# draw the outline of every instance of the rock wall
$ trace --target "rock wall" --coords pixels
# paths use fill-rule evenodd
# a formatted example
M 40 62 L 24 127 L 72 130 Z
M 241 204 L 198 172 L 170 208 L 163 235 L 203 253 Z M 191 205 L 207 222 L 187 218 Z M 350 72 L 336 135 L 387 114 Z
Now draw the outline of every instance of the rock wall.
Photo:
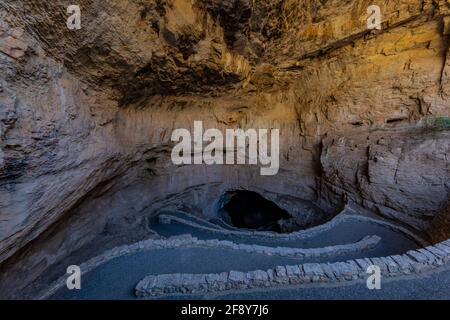
M 2 297 L 11 297 L 59 262 L 88 246 L 97 248 L 97 255 L 108 243 L 132 241 L 125 236 L 134 232 L 137 238 L 146 232 L 143 223 L 145 215 L 167 207 L 186 209 L 197 215 L 210 216 L 215 215 L 216 205 L 224 191 L 241 188 L 259 192 L 294 215 L 305 215 L 297 200 L 312 201 L 331 216 L 347 203 L 352 203 L 403 224 L 419 232 L 433 233 L 431 223 L 448 199 L 450 170 L 448 159 L 450 143 L 447 120 L 450 115 L 448 96 L 450 85 L 448 38 L 450 30 L 450 4 L 446 1 L 395 0 L 379 4 L 383 14 L 382 31 L 369 31 L 365 26 L 369 1 L 333 1 L 204 0 L 78 1 L 83 13 L 82 30 L 72 31 L 65 27 L 67 2 L 63 1 L 0 0 L 0 275 Z M 244 166 L 174 167 L 169 160 L 172 129 L 192 127 L 194 120 L 203 120 L 206 128 L 280 128 L 280 173 L 274 177 L 261 177 L 257 168 Z
M 434 217 L 434 218 L 432 222 L 431 234 L 433 239 L 433 241 L 438 242 L 443 240 L 441 239 L 448 239 L 450 236 L 450 203 L 446 203 L 448 204 L 444 205 L 440 213 Z

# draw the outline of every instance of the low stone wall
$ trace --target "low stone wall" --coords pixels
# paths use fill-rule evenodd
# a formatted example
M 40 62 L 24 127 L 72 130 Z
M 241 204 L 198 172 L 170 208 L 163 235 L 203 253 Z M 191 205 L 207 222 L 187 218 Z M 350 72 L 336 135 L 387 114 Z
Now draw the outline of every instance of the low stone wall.
M 126 255 L 145 251 L 163 249 L 186 248 L 217 248 L 237 250 L 242 250 L 251 253 L 255 253 L 273 256 L 310 258 L 320 258 L 333 257 L 362 251 L 373 248 L 379 244 L 381 238 L 377 236 L 367 236 L 358 242 L 350 244 L 308 249 L 296 248 L 275 247 L 247 244 L 238 244 L 230 241 L 210 240 L 200 240 L 190 235 L 183 235 L 165 239 L 151 239 L 143 241 L 130 245 L 125 245 L 111 249 L 98 256 L 91 259 L 80 265 L 82 274 L 88 273 L 102 264 L 119 257 Z M 63 276 L 55 282 L 40 295 L 37 299 L 45 299 L 53 295 L 65 285 L 67 277 Z
M 136 287 L 136 296 L 141 297 L 152 297 L 170 294 L 183 294 L 214 293 L 230 290 L 275 287 L 307 283 L 323 283 L 351 281 L 368 277 L 367 268 L 371 265 L 379 266 L 384 276 L 391 277 L 408 274 L 424 272 L 443 265 L 450 261 L 450 239 L 437 245 L 410 251 L 403 255 L 397 255 L 388 257 L 359 259 L 333 263 L 308 263 L 299 265 L 279 266 L 266 271 L 258 270 L 247 272 L 231 271 L 218 274 L 178 274 L 150 275 L 139 282 Z
M 173 293 L 191 293 L 229 290 L 239 288 L 269 287 L 283 284 L 312 282 L 307 280 L 310 268 L 318 268 L 323 271 L 326 277 L 315 277 L 313 281 L 329 282 L 335 280 L 352 280 L 367 275 L 360 270 L 364 264 L 369 265 L 376 264 L 390 276 L 397 275 L 394 271 L 399 270 L 399 274 L 422 271 L 446 261 L 449 247 L 449 243 L 443 243 L 435 246 L 408 252 L 406 255 L 383 258 L 374 258 L 328 264 L 309 263 L 296 266 L 282 266 L 266 271 L 259 270 L 244 274 L 246 280 L 237 287 L 232 280 L 240 272 L 232 271 L 214 275 L 187 275 L 183 274 L 150 276 L 142 281 L 137 287 L 136 292 L 138 296 L 152 296 Z M 130 245 L 125 245 L 111 249 L 98 256 L 91 259 L 80 265 L 82 274 L 86 274 L 102 264 L 119 257 L 126 255 L 149 250 L 184 248 L 219 248 L 237 250 L 274 256 L 309 258 L 321 258 L 334 257 L 362 251 L 376 247 L 382 239 L 377 236 L 367 236 L 358 242 L 350 244 L 308 249 L 280 247 L 272 247 L 249 244 L 240 244 L 229 241 L 214 240 L 200 240 L 189 235 L 181 235 L 165 239 L 150 239 Z M 339 223 L 351 219 L 363 220 L 374 223 L 380 223 L 397 230 L 396 226 L 367 217 L 354 215 L 347 208 L 344 212 L 328 223 L 308 230 L 287 234 L 281 234 L 269 232 L 235 231 L 226 229 L 203 220 L 196 218 L 188 220 L 168 214 L 160 214 L 161 223 L 170 223 L 174 221 L 205 230 L 227 234 L 255 237 L 268 236 L 273 240 L 302 239 L 311 237 L 331 229 Z M 290 270 L 299 270 L 299 279 L 292 279 L 290 275 L 288 281 L 268 277 L 264 284 L 256 285 L 251 280 L 256 275 L 265 279 L 264 272 L 269 275 L 274 274 L 283 268 Z M 45 299 L 50 297 L 65 286 L 67 277 L 65 274 L 36 298 Z M 358 276 L 353 273 L 351 277 L 340 277 L 339 270 L 348 272 L 358 270 Z M 222 279 L 226 275 L 232 279 L 225 281 L 224 285 L 217 283 L 209 283 L 214 279 Z M 178 283 L 171 280 L 166 283 L 165 279 L 178 279 Z M 199 283 L 191 283 L 189 279 L 197 279 Z M 422 240 L 415 238 L 418 243 Z M 204 279 L 208 280 L 205 286 Z M 199 223 L 193 222 L 197 219 Z
M 214 233 L 227 235 L 231 235 L 237 237 L 269 238 L 272 240 L 295 240 L 306 239 L 312 237 L 329 230 L 336 226 L 339 223 L 351 217 L 343 214 L 337 216 L 329 222 L 319 226 L 311 228 L 307 230 L 285 234 L 273 232 L 252 231 L 242 230 L 238 231 L 225 229 L 217 225 L 211 224 L 211 226 L 206 226 L 204 221 L 202 219 L 202 223 L 198 223 L 194 222 L 195 218 L 190 220 L 181 218 L 170 214 L 161 214 L 158 218 L 160 224 L 170 224 L 174 221 L 181 224 Z
M 217 229 L 235 231 L 246 231 L 241 229 L 231 226 L 223 222 L 227 227 L 225 227 L 219 224 L 213 223 L 209 221 L 183 211 L 177 210 L 160 210 L 157 215 L 160 223 L 169 224 L 172 222 L 170 217 L 174 217 L 189 221 L 190 220 L 199 224 L 210 228 Z M 162 217 L 167 217 L 167 219 L 161 218 Z
M 189 219 L 182 218 L 166 213 L 159 214 L 159 223 L 164 224 L 170 224 L 174 221 L 181 224 L 213 233 L 238 237 L 253 238 L 269 238 L 272 240 L 279 240 L 283 241 L 290 240 L 299 240 L 311 238 L 332 229 L 340 223 L 352 220 L 361 221 L 382 225 L 401 233 L 423 246 L 429 245 L 429 243 L 408 230 L 402 227 L 393 224 L 389 222 L 356 214 L 354 210 L 348 207 L 347 206 L 342 212 L 329 222 L 322 225 L 305 230 L 285 234 L 273 232 L 266 232 L 242 230 L 238 231 L 226 229 L 220 226 L 211 223 L 196 217 L 189 217 Z

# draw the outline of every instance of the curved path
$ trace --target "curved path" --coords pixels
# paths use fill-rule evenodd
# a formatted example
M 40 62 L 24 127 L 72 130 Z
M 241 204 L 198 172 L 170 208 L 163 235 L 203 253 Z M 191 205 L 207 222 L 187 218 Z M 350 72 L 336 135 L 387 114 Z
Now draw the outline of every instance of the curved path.
M 366 257 L 383 256 L 395 254 L 418 248 L 419 244 L 402 233 L 393 230 L 380 223 L 375 223 L 371 221 L 347 219 L 336 223 L 331 229 L 327 229 L 311 237 L 290 240 L 284 239 L 276 239 L 264 237 L 237 236 L 233 234 L 218 233 L 205 229 L 198 228 L 183 224 L 177 221 L 173 221 L 169 224 L 159 224 L 157 218 L 150 219 L 150 227 L 159 234 L 166 237 L 187 234 L 202 240 L 215 239 L 232 241 L 236 243 L 256 244 L 266 246 L 301 248 L 320 248 L 329 246 L 342 245 L 358 242 L 367 235 L 376 235 L 382 238 L 381 243 L 371 251 L 366 253 Z
M 382 280 L 381 290 L 368 290 L 365 282 L 361 281 L 347 284 L 332 285 L 332 284 L 300 286 L 289 287 L 282 289 L 252 290 L 237 292 L 229 292 L 221 294 L 174 296 L 159 298 L 155 298 L 155 300 L 162 299 L 181 300 L 185 299 L 200 300 L 450 300 L 450 267 L 447 266 L 438 270 L 417 277 L 417 275 L 406 276 L 399 278 Z
M 331 257 L 290 257 L 272 256 L 223 248 L 181 248 L 152 250 L 126 255 L 110 260 L 83 276 L 82 290 L 76 291 L 61 290 L 52 298 L 57 299 L 136 299 L 135 292 L 135 287 L 138 282 L 150 274 L 201 273 L 219 273 L 234 270 L 245 272 L 260 269 L 265 270 L 280 265 L 289 265 L 314 262 L 334 262 L 352 259 L 393 255 L 417 248 L 418 244 L 403 234 L 383 225 L 369 221 L 364 222 L 348 219 L 335 225 L 330 229 L 304 239 L 296 240 L 258 238 L 219 234 L 200 228 L 196 228 L 178 223 L 164 224 L 156 224 L 157 220 L 150 221 L 152 229 L 165 237 L 189 233 L 200 239 L 216 239 L 232 241 L 236 243 L 242 243 L 263 245 L 275 247 L 282 246 L 294 248 L 316 248 L 334 245 L 355 243 L 368 235 L 376 235 L 382 238 L 381 242 L 374 248 L 341 256 Z M 233 297 L 245 296 L 247 298 L 255 298 L 273 291 L 275 299 L 277 294 L 281 297 L 285 295 L 295 298 L 302 298 L 302 293 L 298 293 L 293 289 L 286 291 L 279 289 L 273 289 L 253 295 L 249 293 L 235 293 Z M 205 221 L 204 226 L 210 226 L 210 222 Z M 217 225 L 217 229 L 226 230 Z M 223 295 L 227 300 L 230 295 Z M 195 217 L 195 222 L 201 222 Z

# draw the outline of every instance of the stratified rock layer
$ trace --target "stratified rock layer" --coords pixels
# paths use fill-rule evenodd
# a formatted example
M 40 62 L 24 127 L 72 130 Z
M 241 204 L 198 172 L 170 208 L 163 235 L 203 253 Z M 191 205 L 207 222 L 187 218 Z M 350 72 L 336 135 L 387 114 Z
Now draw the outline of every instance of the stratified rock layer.
M 162 208 L 180 208 L 202 216 L 213 216 L 221 194 L 240 187 L 258 192 L 299 218 L 312 219 L 298 204 L 299 200 L 314 202 L 331 216 L 349 202 L 437 238 L 449 238 L 448 210 L 440 213 L 448 199 L 450 169 L 448 158 L 450 143 L 449 120 L 450 64 L 449 60 L 450 8 L 446 1 L 395 0 L 382 5 L 383 27 L 381 31 L 369 31 L 366 27 L 368 1 L 257 1 L 238 0 L 78 1 L 82 11 L 82 30 L 75 31 L 66 29 L 66 1 L 0 0 L 0 263 L 1 297 L 12 297 L 54 265 L 87 245 L 100 251 L 107 243 L 132 241 L 130 234 L 138 238 L 145 233 L 144 216 Z M 194 120 L 202 120 L 207 128 L 279 128 L 281 133 L 281 171 L 276 177 L 260 177 L 258 169 L 245 166 L 175 167 L 170 163 L 171 131 L 177 128 L 191 128 Z

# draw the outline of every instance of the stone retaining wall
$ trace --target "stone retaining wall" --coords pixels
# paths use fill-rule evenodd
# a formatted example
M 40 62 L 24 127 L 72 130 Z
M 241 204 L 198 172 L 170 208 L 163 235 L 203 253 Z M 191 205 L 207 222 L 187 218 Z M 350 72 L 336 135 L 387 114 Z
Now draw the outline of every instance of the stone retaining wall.
M 143 241 L 130 245 L 125 245 L 111 249 L 98 256 L 91 259 L 80 265 L 82 274 L 88 273 L 102 264 L 119 257 L 130 254 L 151 250 L 182 248 L 219 248 L 237 250 L 242 250 L 251 253 L 265 254 L 265 255 L 289 257 L 318 258 L 334 257 L 342 255 L 354 253 L 373 248 L 381 242 L 381 238 L 377 236 L 368 236 L 356 243 L 318 248 L 305 249 L 299 248 L 271 247 L 258 245 L 246 244 L 237 244 L 230 241 L 210 240 L 200 240 L 190 235 L 183 235 L 165 239 L 151 239 Z M 40 295 L 37 299 L 46 299 L 54 294 L 65 285 L 67 277 L 63 276 L 55 282 Z
M 223 228 L 218 225 L 213 225 L 209 227 L 204 225 L 204 220 L 202 224 L 168 214 L 162 214 L 158 216 L 160 224 L 170 224 L 174 221 L 181 224 L 210 232 L 239 237 L 247 237 L 262 238 L 260 237 L 270 238 L 273 240 L 296 240 L 309 238 L 315 236 L 320 233 L 330 230 L 339 223 L 349 218 L 349 216 L 343 215 L 339 215 L 329 222 L 325 224 L 302 231 L 285 234 L 272 232 L 252 231 L 243 230 L 239 231 L 230 230 Z
M 335 280 L 353 280 L 367 275 L 359 269 L 364 265 L 377 264 L 390 276 L 427 270 L 432 266 L 440 265 L 448 260 L 447 254 L 450 246 L 447 241 L 436 246 L 409 252 L 405 255 L 382 258 L 361 259 L 329 264 L 308 263 L 296 266 L 281 266 L 265 271 L 258 270 L 244 274 L 246 280 L 237 287 L 232 280 L 240 272 L 232 271 L 214 275 L 189 275 L 183 274 L 150 276 L 140 282 L 136 289 L 136 295 L 141 296 L 152 296 L 171 293 L 188 293 L 230 290 L 236 288 L 272 287 L 281 284 L 316 282 L 327 282 Z M 248 244 L 237 244 L 230 241 L 212 240 L 199 240 L 189 235 L 182 235 L 164 239 L 152 239 L 114 248 L 80 265 L 82 274 L 86 274 L 106 262 L 118 257 L 143 251 L 163 249 L 184 248 L 220 248 L 236 250 L 241 250 L 252 253 L 290 257 L 315 258 L 335 257 L 374 248 L 382 239 L 377 236 L 367 236 L 358 242 L 350 244 L 308 249 L 296 248 L 271 247 Z M 197 228 L 232 235 L 267 237 L 284 240 L 305 239 L 331 229 L 339 223 L 349 219 L 363 220 L 374 223 L 381 223 L 398 230 L 395 226 L 366 217 L 349 214 L 351 210 L 347 209 L 342 213 L 326 224 L 311 229 L 288 234 L 281 234 L 270 232 L 236 231 L 228 230 L 208 222 L 198 219 L 203 225 L 184 219 L 166 214 L 160 216 L 161 222 L 168 223 L 175 221 Z M 45 299 L 50 297 L 65 286 L 67 277 L 65 274 L 36 298 Z M 299 270 L 298 279 L 292 279 L 292 274 L 287 280 L 273 279 L 269 275 L 276 275 L 283 267 L 287 270 Z M 311 281 L 307 281 L 310 268 L 322 270 L 326 277 L 318 276 Z M 268 276 L 268 280 L 258 286 L 259 281 L 250 281 L 256 275 L 263 277 L 264 271 Z M 226 275 L 231 278 L 222 285 L 220 281 L 211 283 L 211 279 L 223 279 Z M 165 279 L 182 279 L 178 283 L 171 280 L 166 283 Z M 185 279 L 197 279 L 199 283 L 192 283 Z M 346 272 L 347 276 L 342 278 L 339 270 Z M 349 276 L 349 270 L 358 270 L 357 274 L 353 273 Z M 416 241 L 423 243 L 422 239 L 415 237 Z M 211 224 L 211 228 L 204 225 Z M 205 284 L 204 279 L 209 279 Z M 403 232 L 408 230 L 399 230 Z
M 185 217 L 185 218 L 181 217 L 181 219 L 187 220 L 191 220 L 200 224 L 202 224 L 211 228 L 217 229 L 221 229 L 233 231 L 244 231 L 245 233 L 245 230 L 234 227 L 230 225 L 229 225 L 222 220 L 222 223 L 227 226 L 226 227 L 219 224 L 215 223 L 209 221 L 183 211 L 177 210 L 160 210 L 157 215 L 158 217 L 163 216 L 172 216 L 181 215 Z M 170 221 L 167 222 L 170 223 Z
M 289 240 L 298 240 L 310 238 L 332 229 L 340 223 L 347 221 L 354 220 L 383 225 L 387 227 L 403 234 L 414 241 L 423 246 L 429 245 L 429 243 L 408 230 L 402 227 L 393 224 L 389 222 L 376 219 L 361 215 L 356 214 L 351 208 L 347 207 L 338 215 L 328 223 L 308 229 L 286 234 L 271 232 L 252 231 L 244 230 L 239 231 L 229 230 L 196 217 L 189 217 L 189 220 L 172 215 L 163 213 L 159 215 L 159 223 L 166 224 L 170 224 L 174 221 L 184 225 L 214 233 L 239 237 L 262 238 L 260 237 L 270 238 L 273 240 L 280 240 L 284 241 Z M 194 222 L 197 219 L 199 223 Z M 205 225 L 210 225 L 209 227 Z
M 136 296 L 141 297 L 148 297 L 172 294 L 216 293 L 229 290 L 273 287 L 309 283 L 322 283 L 351 281 L 368 277 L 367 268 L 371 265 L 379 266 L 383 275 L 389 277 L 415 273 L 421 273 L 443 265 L 450 261 L 450 239 L 439 244 L 416 250 L 412 250 L 403 255 L 396 255 L 387 257 L 359 259 L 333 263 L 307 263 L 299 265 L 279 266 L 266 271 L 258 270 L 247 272 L 231 271 L 218 274 L 178 274 L 150 275 L 139 282 L 136 287 Z

